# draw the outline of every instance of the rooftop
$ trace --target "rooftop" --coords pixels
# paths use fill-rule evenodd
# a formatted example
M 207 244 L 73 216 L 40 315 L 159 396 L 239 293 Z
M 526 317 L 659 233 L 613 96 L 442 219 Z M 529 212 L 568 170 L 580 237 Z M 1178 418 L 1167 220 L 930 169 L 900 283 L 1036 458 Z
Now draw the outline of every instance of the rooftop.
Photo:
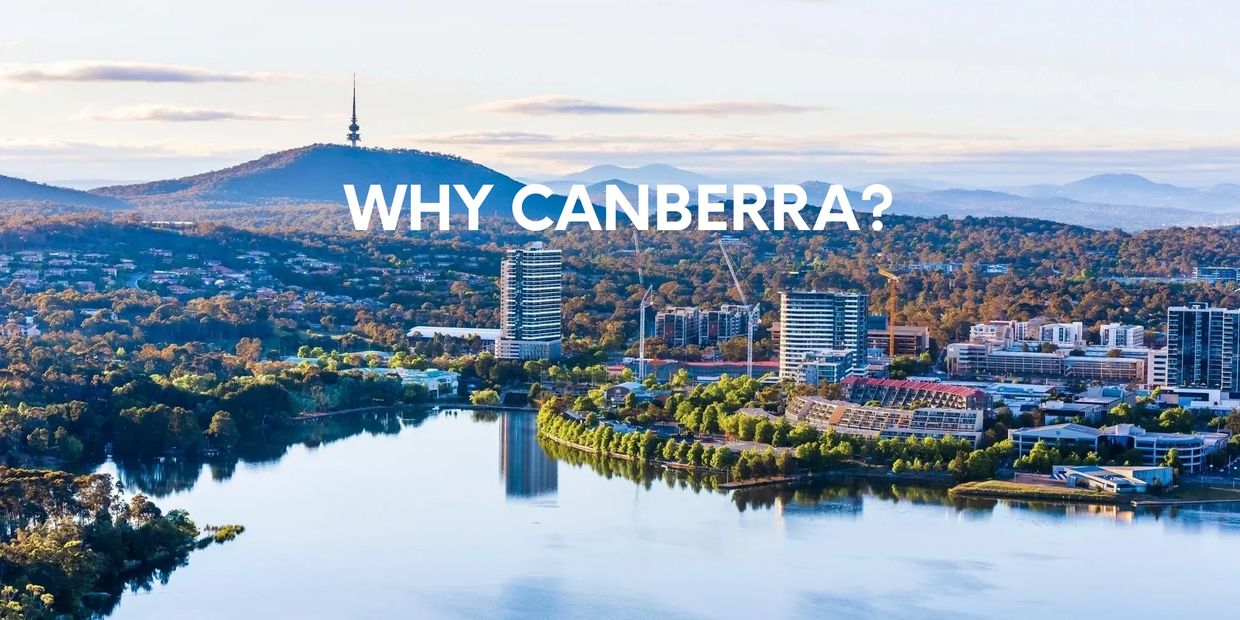
M 416 334 L 420 334 L 424 338 L 431 338 L 437 335 L 456 338 L 467 338 L 475 336 L 484 341 L 493 341 L 499 337 L 501 330 L 496 328 L 452 327 L 426 326 L 422 325 L 410 329 L 406 336 L 412 337 Z
M 917 381 L 898 379 L 864 378 L 849 376 L 840 381 L 842 385 L 856 385 L 894 389 L 925 390 L 946 393 L 964 397 L 985 397 L 984 391 L 974 388 L 927 381 Z

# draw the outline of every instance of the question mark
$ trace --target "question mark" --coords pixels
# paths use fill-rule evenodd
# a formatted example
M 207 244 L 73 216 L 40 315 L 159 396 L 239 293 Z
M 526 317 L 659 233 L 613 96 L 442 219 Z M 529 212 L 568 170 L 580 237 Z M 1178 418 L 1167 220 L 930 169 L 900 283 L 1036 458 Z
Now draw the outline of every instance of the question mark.
M 864 189 L 862 196 L 863 200 L 868 201 L 876 193 L 881 194 L 882 200 L 873 210 L 873 216 L 872 229 L 875 231 L 880 231 L 884 228 L 881 219 L 882 213 L 890 207 L 893 199 L 892 194 L 889 188 L 882 184 L 871 184 Z

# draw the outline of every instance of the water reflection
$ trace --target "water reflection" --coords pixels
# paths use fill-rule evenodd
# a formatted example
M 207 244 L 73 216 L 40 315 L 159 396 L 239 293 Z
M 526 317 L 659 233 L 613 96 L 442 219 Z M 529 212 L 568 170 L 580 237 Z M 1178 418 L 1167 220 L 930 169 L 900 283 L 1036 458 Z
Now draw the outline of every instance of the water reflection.
M 556 493 L 558 485 L 558 462 L 549 456 L 539 444 L 534 415 L 519 413 L 508 413 L 499 417 L 500 439 L 499 466 L 507 497 L 527 498 Z
M 246 535 L 216 551 L 197 553 L 164 584 L 167 575 L 155 573 L 138 595 L 122 597 L 116 618 L 323 617 L 452 617 L 547 618 L 592 615 L 605 618 L 986 617 L 978 610 L 1000 610 L 1014 618 L 1072 614 L 1159 617 L 1181 613 L 1186 599 L 1196 612 L 1228 617 L 1234 610 L 1200 574 L 1227 575 L 1239 570 L 1240 513 L 1218 506 L 1171 511 L 952 498 L 943 487 L 903 485 L 891 478 L 821 480 L 813 484 L 726 491 L 713 476 L 586 454 L 537 437 L 528 414 L 479 414 L 464 409 L 352 419 L 310 430 L 295 444 L 280 444 L 256 455 L 200 464 L 169 462 L 124 467 L 133 486 L 163 489 L 194 487 L 159 502 L 167 509 L 186 508 L 200 523 L 240 522 Z M 1115 598 L 1087 588 L 1063 588 L 1062 576 L 1096 572 L 1100 557 L 1115 567 L 1143 566 L 1152 558 L 1182 558 L 1190 550 L 1194 572 L 1126 571 L 1127 591 L 1173 595 Z M 366 592 L 366 596 L 306 596 L 307 584 L 331 584 L 333 592 Z M 237 583 L 260 583 L 262 588 L 238 588 Z
M 168 456 L 115 462 L 117 479 L 131 492 L 139 492 L 157 499 L 173 494 L 190 491 L 200 480 L 205 469 L 212 480 L 218 482 L 228 481 L 235 473 L 240 462 L 252 469 L 276 465 L 292 447 L 299 445 L 314 449 L 363 434 L 377 436 L 398 434 L 405 428 L 418 426 L 428 418 L 429 410 L 419 409 L 394 409 L 388 412 L 332 417 L 312 425 L 291 427 L 272 434 L 262 440 L 242 443 L 231 453 L 208 458 L 197 456 Z

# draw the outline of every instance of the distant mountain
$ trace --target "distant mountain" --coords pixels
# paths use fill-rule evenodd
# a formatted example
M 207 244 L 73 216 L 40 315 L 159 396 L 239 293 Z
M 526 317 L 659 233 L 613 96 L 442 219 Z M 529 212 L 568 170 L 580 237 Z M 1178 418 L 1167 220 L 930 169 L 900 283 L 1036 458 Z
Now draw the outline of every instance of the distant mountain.
M 593 204 L 598 205 L 604 205 L 606 202 L 606 196 L 607 186 L 611 185 L 617 187 L 620 191 L 632 204 L 636 205 L 639 193 L 637 185 L 617 179 L 610 179 L 586 186 L 587 191 Z M 647 193 L 653 206 L 653 190 L 648 188 Z
M 233 167 L 183 178 L 130 185 L 106 187 L 93 190 L 96 194 L 124 199 L 143 206 L 166 204 L 193 204 L 201 206 L 286 205 L 316 203 L 345 204 L 344 184 L 358 185 L 361 197 L 370 184 L 380 184 L 388 191 L 397 184 L 417 184 L 423 186 L 423 202 L 438 200 L 432 188 L 441 184 L 465 184 L 474 194 L 484 183 L 494 186 L 483 207 L 482 215 L 510 215 L 511 200 L 522 184 L 492 169 L 456 156 L 406 149 L 393 150 L 317 144 L 275 153 Z M 535 198 L 527 201 L 529 214 L 558 213 L 564 200 Z M 450 192 L 453 209 L 465 212 L 454 191 Z
M 879 182 L 885 185 L 894 192 L 920 192 L 953 189 L 951 184 L 935 180 L 918 178 L 899 178 L 897 179 L 888 179 Z
M 930 192 L 893 192 L 894 198 L 890 213 L 926 217 L 945 215 L 955 218 L 965 217 L 1008 216 L 1037 218 L 1099 229 L 1119 228 L 1132 231 L 1173 226 L 1213 226 L 1240 222 L 1240 212 L 1228 214 L 1170 207 L 1151 208 L 1146 206 L 1122 205 L 1079 201 L 1063 197 L 1027 197 L 998 191 L 952 189 Z
M 76 209 L 122 209 L 129 206 L 123 201 L 112 197 L 100 196 L 82 191 L 39 183 L 22 179 L 0 175 L 0 204 L 7 206 L 20 204 L 25 205 L 47 204 Z
M 654 164 L 632 168 L 610 165 L 599 165 L 553 180 L 557 183 L 577 183 L 594 184 L 610 180 L 620 180 L 635 185 L 678 184 L 688 186 L 717 183 L 722 181 L 707 176 L 664 164 Z
M 1213 194 L 1220 194 L 1229 196 L 1240 202 L 1240 184 L 1232 183 L 1220 183 L 1210 187 L 1207 191 Z
M 119 185 L 127 185 L 140 183 L 144 182 L 139 179 L 111 179 L 89 178 L 76 178 L 72 179 L 57 179 L 51 182 L 57 186 L 81 190 L 90 190 L 104 186 Z
M 1023 196 L 1038 198 L 1068 198 L 1076 201 L 1116 205 L 1135 205 L 1178 208 L 1193 211 L 1222 212 L 1240 212 L 1240 198 L 1225 185 L 1205 190 L 1154 182 L 1137 174 L 1100 174 L 1062 185 L 1042 184 L 1013 189 L 1013 193 Z
M 893 202 L 886 214 L 930 218 L 944 216 L 957 219 L 967 217 L 1020 217 L 1040 219 L 1100 229 L 1119 228 L 1130 231 L 1176 226 L 1213 226 L 1240 223 L 1240 213 L 1224 214 L 1173 208 L 1152 208 L 1140 206 L 1087 203 L 1059 197 L 1032 198 L 993 190 L 951 189 L 931 191 L 911 191 L 892 188 Z M 800 184 L 806 191 L 809 205 L 820 205 L 831 184 L 823 181 L 808 181 Z M 863 201 L 859 192 L 848 189 L 846 194 L 859 219 L 871 210 L 877 200 Z

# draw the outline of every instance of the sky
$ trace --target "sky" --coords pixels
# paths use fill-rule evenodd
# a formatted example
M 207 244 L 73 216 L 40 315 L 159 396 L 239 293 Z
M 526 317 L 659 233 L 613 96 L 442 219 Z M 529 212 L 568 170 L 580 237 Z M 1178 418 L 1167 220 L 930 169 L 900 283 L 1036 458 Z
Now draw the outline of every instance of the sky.
M 265 153 L 317 142 L 343 142 L 348 122 L 350 75 L 357 72 L 362 145 L 453 152 L 523 180 L 552 179 L 596 164 L 635 165 L 666 163 L 736 182 L 834 181 L 857 184 L 893 179 L 930 179 L 961 186 L 998 187 L 1072 180 L 1102 172 L 1134 172 L 1158 181 L 1197 186 L 1240 181 L 1240 2 L 1014 2 L 790 0 L 423 2 L 218 0 L 209 3 L 0 0 L 0 174 L 77 185 L 172 178 L 233 165 Z

